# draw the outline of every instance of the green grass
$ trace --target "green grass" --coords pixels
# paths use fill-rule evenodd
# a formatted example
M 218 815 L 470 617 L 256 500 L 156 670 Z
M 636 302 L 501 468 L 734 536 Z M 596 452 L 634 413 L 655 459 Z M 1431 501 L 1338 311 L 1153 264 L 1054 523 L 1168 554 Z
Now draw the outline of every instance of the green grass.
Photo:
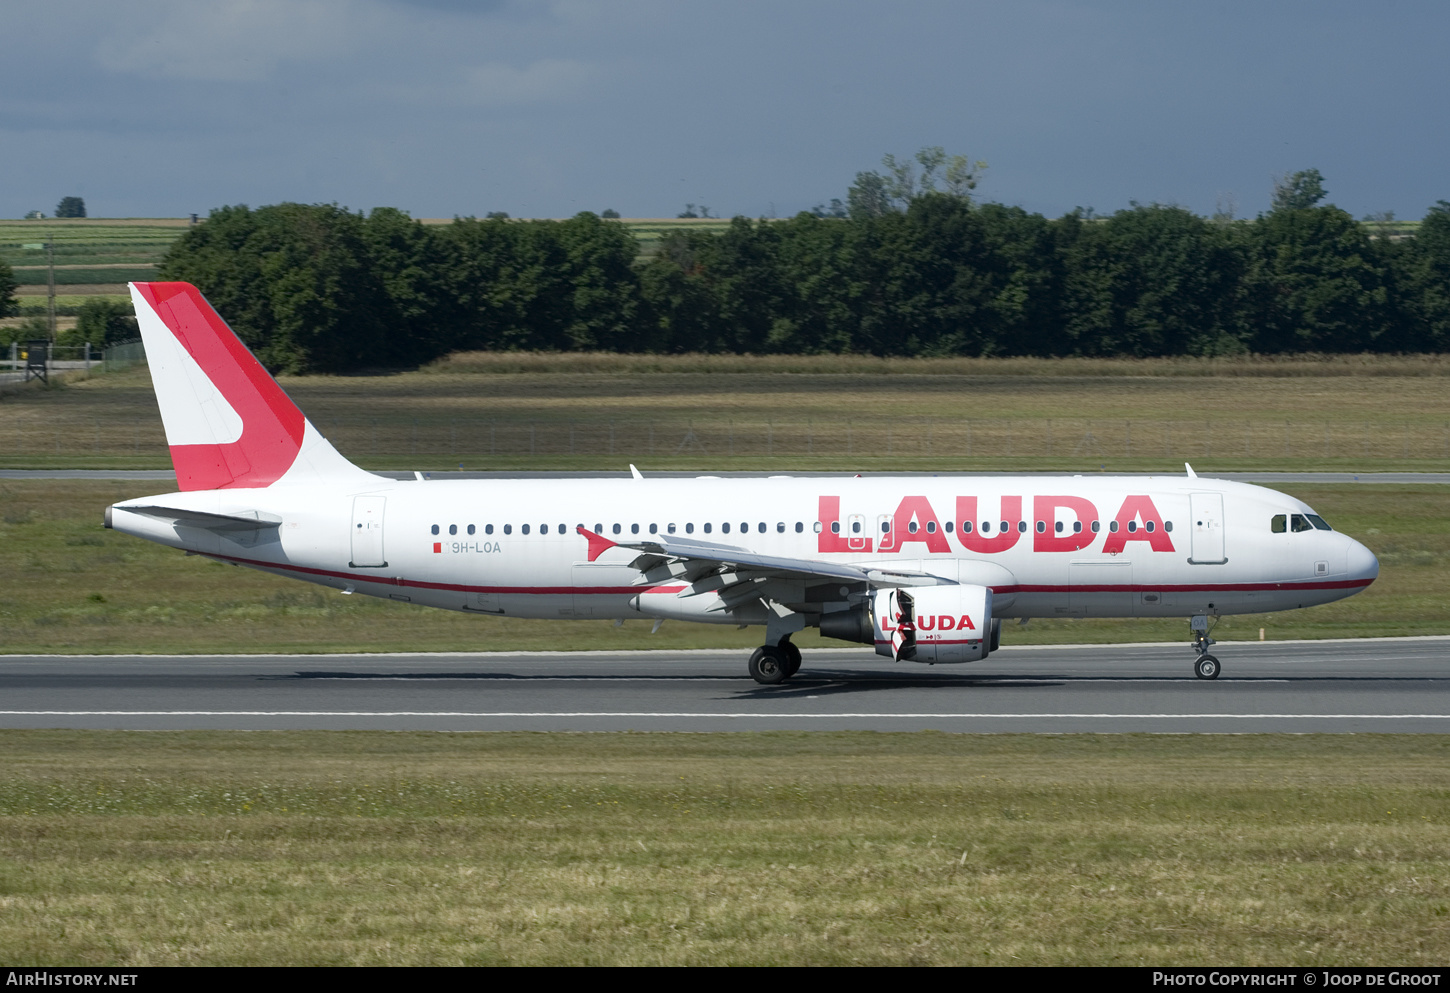
M 143 281 L 155 278 L 155 268 L 148 266 L 109 266 L 103 268 L 97 267 L 75 268 L 57 268 L 54 275 L 56 287 L 76 285 L 124 284 L 129 281 Z M 17 268 L 14 273 L 18 285 L 26 287 L 48 286 L 50 276 L 47 269 Z
M 110 503 L 166 488 L 153 482 L 0 481 L 0 653 L 203 653 L 223 651 L 329 652 L 737 648 L 745 651 L 759 643 L 759 630 L 669 621 L 654 635 L 649 620 L 631 620 L 616 628 L 609 619 L 561 624 L 458 613 L 338 593 L 294 581 L 224 565 L 101 528 L 102 511 Z M 1221 640 L 1255 640 L 1261 626 L 1267 639 L 1450 634 L 1450 524 L 1444 487 L 1434 486 L 1288 486 L 1341 529 L 1365 541 L 1382 559 L 1382 575 L 1367 591 L 1338 603 L 1297 611 L 1223 618 L 1214 634 Z M 1002 636 L 1007 644 L 1102 643 L 1187 640 L 1184 618 L 1161 620 L 1034 620 L 1025 628 L 1010 623 Z M 796 637 L 802 647 L 856 648 L 810 632 Z
M 989 736 L 846 733 L 702 734 L 145 733 L 0 731 L 0 944 L 13 962 L 77 965 L 811 965 L 936 964 L 1143 965 L 1438 965 L 1450 958 L 1450 888 L 1443 865 L 1450 838 L 1450 743 L 1442 736 Z
M 45 243 L 48 237 L 54 239 L 56 265 L 138 265 L 160 263 L 171 245 L 191 225 L 188 218 L 128 219 L 88 218 L 84 219 L 0 220 L 0 262 L 15 266 L 45 264 L 46 252 L 24 246 Z M 666 232 L 683 228 L 718 231 L 728 227 L 729 219 L 626 219 L 622 221 L 638 239 L 647 254 Z M 452 224 L 452 218 L 444 219 L 422 219 L 428 225 Z M 95 279 L 87 282 L 103 283 L 109 280 Z M 149 277 L 142 275 L 124 277 L 130 279 Z
M 0 220 L 0 261 L 13 266 L 42 265 L 47 263 L 46 251 L 24 246 L 42 244 L 53 239 L 55 265 L 111 264 L 126 265 L 159 263 L 171 245 L 190 225 L 187 219 L 87 219 L 73 220 Z

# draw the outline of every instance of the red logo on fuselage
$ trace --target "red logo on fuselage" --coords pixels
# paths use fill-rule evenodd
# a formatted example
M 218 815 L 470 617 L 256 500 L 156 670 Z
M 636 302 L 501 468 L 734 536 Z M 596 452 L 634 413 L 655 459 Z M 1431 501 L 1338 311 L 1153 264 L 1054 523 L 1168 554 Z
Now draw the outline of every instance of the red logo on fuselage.
M 924 554 L 952 554 L 953 540 L 968 552 L 992 554 L 1012 549 L 1023 535 L 1031 532 L 1033 552 L 1076 552 L 1088 548 L 1102 534 L 1104 554 L 1120 554 L 1130 541 L 1146 542 L 1153 552 L 1171 552 L 1175 550 L 1163 518 L 1149 495 L 1128 495 L 1114 518 L 1104 526 L 1096 506 L 1086 498 L 1070 495 L 1039 495 L 1032 498 L 1033 520 L 1024 519 L 1022 495 L 1004 495 L 999 499 L 995 516 L 983 517 L 991 507 L 980 504 L 977 496 L 957 496 L 955 503 L 956 518 L 943 525 L 925 496 L 911 495 L 903 497 L 889 520 L 884 520 L 877 548 L 878 553 L 903 553 L 914 543 L 925 547 L 912 550 Z M 872 538 L 843 534 L 839 496 L 820 496 L 818 503 L 818 553 L 872 552 Z

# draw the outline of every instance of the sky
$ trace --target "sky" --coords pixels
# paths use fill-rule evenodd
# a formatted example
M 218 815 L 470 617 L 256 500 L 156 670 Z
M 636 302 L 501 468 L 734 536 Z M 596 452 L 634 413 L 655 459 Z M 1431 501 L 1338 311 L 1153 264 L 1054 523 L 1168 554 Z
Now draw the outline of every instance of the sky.
M 237 203 L 328 202 L 356 209 L 396 206 L 418 217 L 482 216 L 557 217 L 612 208 L 627 217 L 673 217 L 693 202 L 720 216 L 786 216 L 845 194 L 856 173 L 931 145 L 988 162 L 977 196 L 1053 216 L 1084 206 L 1103 213 L 1154 201 L 1251 217 L 1267 208 L 1275 176 L 1319 168 L 1331 201 L 1358 216 L 1385 211 L 1413 220 L 1450 193 L 1449 3 L 1434 2 L 1035 0 L 1007 2 L 674 0 L 6 0 L 0 7 L 0 218 L 53 210 L 62 196 L 82 196 L 92 217 L 176 217 Z

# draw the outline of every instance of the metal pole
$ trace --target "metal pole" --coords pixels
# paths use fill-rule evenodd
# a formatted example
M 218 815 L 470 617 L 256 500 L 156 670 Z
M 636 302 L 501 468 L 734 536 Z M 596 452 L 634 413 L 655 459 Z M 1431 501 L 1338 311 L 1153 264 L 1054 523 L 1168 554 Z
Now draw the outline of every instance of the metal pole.
M 48 334 L 51 341 L 56 339 L 55 290 L 54 256 L 53 249 L 53 235 L 47 235 L 48 284 L 48 301 L 47 305 L 48 323 Z

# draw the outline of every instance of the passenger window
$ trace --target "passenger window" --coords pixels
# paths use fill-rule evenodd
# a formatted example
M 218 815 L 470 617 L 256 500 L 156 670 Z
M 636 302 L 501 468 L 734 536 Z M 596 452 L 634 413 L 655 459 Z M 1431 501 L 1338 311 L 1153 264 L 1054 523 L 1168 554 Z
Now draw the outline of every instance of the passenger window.
M 954 525 L 952 521 L 948 520 L 949 521 L 944 522 L 944 528 L 947 533 L 952 533 Z
M 1304 516 L 1300 514 L 1293 514 L 1291 517 L 1291 528 L 1294 533 L 1312 530 L 1312 526 Z
M 676 533 L 676 525 L 673 523 L 669 523 L 667 526 L 667 531 L 670 535 Z
M 658 534 L 658 529 L 657 524 L 651 523 L 649 526 L 649 534 Z
M 1119 530 L 1119 524 L 1116 520 L 1109 523 L 1109 531 L 1112 533 L 1117 533 Z
M 467 526 L 467 535 L 474 535 L 476 530 L 475 525 L 471 524 Z
M 457 525 L 449 525 L 449 535 L 457 535 Z
M 1145 527 L 1146 531 L 1150 533 L 1154 532 L 1155 528 L 1155 522 L 1149 521 L 1145 523 Z
M 937 527 L 936 522 L 928 522 L 926 526 L 927 533 L 932 534 L 936 533 Z
M 506 535 L 510 535 L 512 532 L 512 528 L 511 524 L 504 524 L 503 527 L 503 533 Z
M 1333 531 L 1332 527 L 1319 515 L 1311 514 L 1307 514 L 1307 518 L 1316 530 Z
M 1164 529 L 1166 532 L 1170 532 L 1174 529 L 1171 521 L 1164 521 Z
M 630 526 L 632 534 L 639 534 L 640 527 L 638 523 L 632 523 Z
M 763 534 L 767 532 L 767 526 L 766 522 L 759 522 L 758 527 L 758 533 Z
M 1003 532 L 1010 530 L 1010 525 L 1008 521 L 1004 520 L 1000 522 L 1000 530 Z
M 796 533 L 803 533 L 804 529 L 803 522 L 798 521 L 795 525 L 795 529 Z
M 1027 523 L 1024 521 L 1018 521 L 1017 524 L 1017 529 L 1019 533 L 1025 533 L 1027 529 Z
M 821 521 L 816 521 L 813 525 L 813 532 L 819 534 L 823 530 Z
M 723 522 L 722 525 L 722 534 L 729 534 L 731 530 L 731 526 L 729 522 Z
M 1075 521 L 1073 525 L 1073 533 L 1079 533 L 1083 530 L 1083 526 L 1081 521 Z
M 549 525 L 543 523 L 540 527 L 540 534 L 549 534 Z
M 1129 533 L 1134 533 L 1138 530 L 1137 520 L 1133 520 L 1128 522 L 1127 529 Z
M 881 529 L 883 534 L 888 534 L 891 529 L 891 523 L 888 521 L 881 521 Z
M 702 525 L 704 533 L 708 534 L 712 533 L 712 524 L 709 522 L 707 522 Z
M 832 521 L 831 524 L 831 532 L 834 534 L 840 534 L 840 521 Z
M 750 527 L 748 522 L 742 522 L 740 526 L 740 533 L 745 534 L 749 533 Z
M 1095 534 L 1100 532 L 1101 526 L 1100 521 L 1095 520 L 1091 522 L 1090 527 L 1091 532 Z
M 526 535 L 530 534 L 530 524 L 522 524 L 521 527 L 521 534 Z
M 971 521 L 963 520 L 960 525 L 961 531 L 964 534 L 972 532 L 973 526 Z
M 918 525 L 916 521 L 912 521 L 908 523 L 908 533 L 915 534 L 918 530 Z
M 685 528 L 685 534 L 692 534 L 694 530 L 694 526 L 693 523 L 686 523 Z
M 435 524 L 431 528 L 431 532 L 433 535 L 437 535 L 440 533 L 440 529 L 439 525 Z
M 1044 521 L 1040 520 L 1036 522 L 1036 529 L 1037 533 L 1045 533 L 1046 529 L 1046 525 Z
M 778 522 L 776 529 L 778 533 L 785 533 L 786 527 L 785 522 Z
M 612 527 L 612 532 L 617 535 L 621 533 L 622 529 L 621 524 L 615 523 Z

